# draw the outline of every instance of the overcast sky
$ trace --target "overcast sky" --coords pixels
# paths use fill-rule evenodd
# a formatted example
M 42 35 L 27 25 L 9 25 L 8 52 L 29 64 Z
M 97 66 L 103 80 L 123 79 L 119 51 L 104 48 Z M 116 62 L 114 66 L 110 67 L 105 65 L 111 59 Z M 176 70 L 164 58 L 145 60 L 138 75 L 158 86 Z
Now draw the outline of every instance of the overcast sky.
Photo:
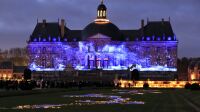
M 96 18 L 96 11 L 99 4 L 101 0 L 0 0 L 0 39 L 1 37 L 0 46 L 1 49 L 6 49 L 14 47 L 24 47 L 27 45 L 26 41 L 28 40 L 30 35 L 35 27 L 37 22 L 37 18 L 41 21 L 45 19 L 50 22 L 55 22 L 62 18 L 66 20 L 67 26 L 71 29 L 82 29 Z M 166 21 L 170 16 L 171 22 L 174 32 L 179 40 L 178 56 L 181 57 L 187 56 L 188 57 L 199 57 L 200 55 L 200 0 L 105 0 L 108 12 L 108 18 L 116 25 L 121 29 L 137 29 L 140 27 L 140 23 L 141 19 L 149 18 L 150 21 L 160 20 L 164 17 Z

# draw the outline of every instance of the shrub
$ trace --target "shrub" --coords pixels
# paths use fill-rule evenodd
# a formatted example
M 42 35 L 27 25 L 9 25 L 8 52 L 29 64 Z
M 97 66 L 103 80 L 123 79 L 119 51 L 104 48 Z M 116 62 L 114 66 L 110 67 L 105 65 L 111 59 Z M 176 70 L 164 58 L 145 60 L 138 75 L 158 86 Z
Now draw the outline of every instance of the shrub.
M 143 85 L 143 89 L 148 89 L 149 88 L 149 84 L 148 83 L 144 83 Z
M 21 83 L 20 81 L 19 88 L 22 90 L 32 90 L 35 86 L 33 82 L 26 81 L 22 81 Z
M 200 87 L 198 83 L 193 83 L 190 88 L 192 90 L 200 90 Z
M 190 89 L 191 88 L 191 84 L 190 83 L 186 83 L 184 87 L 186 88 L 184 89 Z

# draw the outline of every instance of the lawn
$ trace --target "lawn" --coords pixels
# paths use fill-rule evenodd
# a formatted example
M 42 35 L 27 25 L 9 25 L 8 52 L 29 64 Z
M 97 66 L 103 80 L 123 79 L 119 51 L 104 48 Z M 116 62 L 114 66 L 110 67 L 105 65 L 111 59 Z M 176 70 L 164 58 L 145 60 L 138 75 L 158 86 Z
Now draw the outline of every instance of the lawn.
M 0 112 L 16 112 L 20 111 L 33 112 L 39 111 L 46 112 L 200 112 L 200 91 L 193 91 L 182 89 L 151 89 L 147 90 L 139 89 L 117 89 L 119 90 L 113 89 L 84 89 L 80 90 L 76 89 L 55 89 L 51 90 L 44 90 L 26 91 L 4 92 L 0 92 Z M 30 108 L 28 109 L 18 109 L 20 108 Z

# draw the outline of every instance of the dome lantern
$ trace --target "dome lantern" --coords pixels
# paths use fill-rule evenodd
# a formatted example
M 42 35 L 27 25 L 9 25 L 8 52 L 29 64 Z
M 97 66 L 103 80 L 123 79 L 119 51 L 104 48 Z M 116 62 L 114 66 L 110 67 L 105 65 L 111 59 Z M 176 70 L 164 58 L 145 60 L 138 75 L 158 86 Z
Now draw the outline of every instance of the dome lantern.
M 106 18 L 107 13 L 107 11 L 106 13 L 107 9 L 103 2 L 103 0 L 102 0 L 100 5 L 98 6 L 97 13 L 97 19 L 106 19 L 107 17 Z
M 95 21 L 91 23 L 86 26 L 82 32 L 82 40 L 88 40 L 89 37 L 99 34 L 106 36 L 111 38 L 111 40 L 120 41 L 121 39 L 121 34 L 119 28 L 108 20 L 106 15 L 106 11 L 107 9 L 105 5 L 104 4 L 103 0 L 102 0 L 100 5 L 98 6 L 97 11 L 97 18 L 94 20 Z

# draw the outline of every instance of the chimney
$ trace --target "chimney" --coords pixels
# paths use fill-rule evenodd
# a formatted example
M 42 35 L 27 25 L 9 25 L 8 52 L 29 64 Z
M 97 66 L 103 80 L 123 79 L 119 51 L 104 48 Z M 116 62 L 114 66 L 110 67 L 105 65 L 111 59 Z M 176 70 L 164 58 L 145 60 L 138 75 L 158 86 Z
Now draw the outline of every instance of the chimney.
M 46 19 L 43 19 L 43 23 L 47 24 L 46 23 Z
M 171 20 L 170 15 L 169 17 L 169 23 Z
M 41 26 L 45 27 L 46 25 L 46 19 L 43 19 L 43 25 Z
M 144 33 L 144 19 L 142 19 L 141 22 L 141 34 L 143 37 Z
M 144 28 L 144 19 L 142 19 L 141 22 L 141 28 Z
M 63 19 L 61 19 L 61 27 L 60 25 L 61 29 L 61 37 L 64 37 L 65 31 L 65 20 Z
M 149 22 L 149 18 L 147 18 L 147 25 Z
M 162 18 L 162 23 L 164 23 L 164 18 Z

